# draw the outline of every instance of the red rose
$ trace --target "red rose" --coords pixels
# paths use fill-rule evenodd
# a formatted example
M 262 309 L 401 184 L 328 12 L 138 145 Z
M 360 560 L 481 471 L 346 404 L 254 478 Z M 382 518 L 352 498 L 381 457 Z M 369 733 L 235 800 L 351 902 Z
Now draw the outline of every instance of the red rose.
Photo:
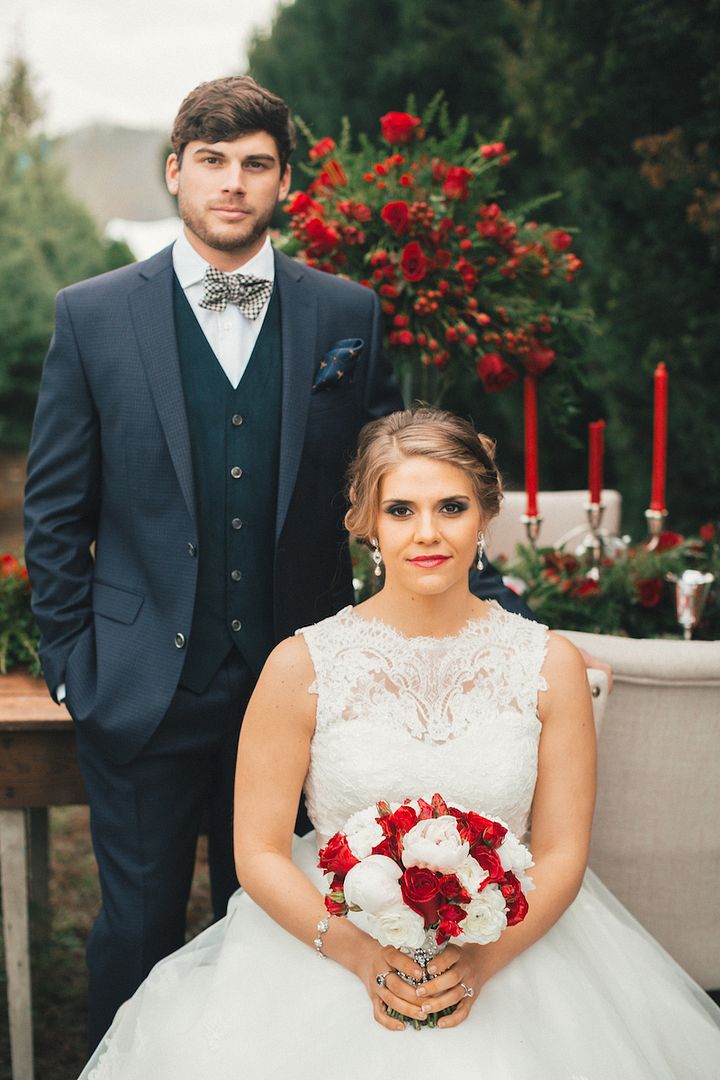
M 681 535 L 671 531 L 663 531 L 658 538 L 658 543 L 655 549 L 658 552 L 671 549 L 677 546 L 683 542 L 684 537 Z
M 502 894 L 506 901 L 507 909 L 507 925 L 512 926 L 522 921 L 528 912 L 528 904 L 518 879 L 512 872 L 507 872 L 505 881 L 500 886 Z
M 504 154 L 506 150 L 506 145 L 502 142 L 496 142 L 496 143 L 481 145 L 480 152 L 484 159 L 489 160 Z
M 400 268 L 405 279 L 413 282 L 421 280 L 426 274 L 428 266 L 428 262 L 420 246 L 416 241 L 406 245 L 401 255 Z
M 523 364 L 528 374 L 539 375 L 546 371 L 554 362 L 556 358 L 556 352 L 549 347 L 537 344 L 535 348 L 531 349 L 523 359 Z
M 340 235 L 336 229 L 327 225 L 317 217 L 309 220 L 305 225 L 305 233 L 313 255 L 322 255 L 331 252 L 340 240 Z
M 483 356 L 477 361 L 476 370 L 486 392 L 491 393 L 498 392 L 517 380 L 517 373 L 498 354 L 488 353 Z
M 331 872 L 343 879 L 349 870 L 360 861 L 351 851 L 346 836 L 341 833 L 336 833 L 319 853 L 318 867 L 325 872 Z
M 597 595 L 600 591 L 600 587 L 599 582 L 591 578 L 587 578 L 572 585 L 571 592 L 574 597 L 581 598 L 588 598 Z
M 558 252 L 563 252 L 569 249 L 572 242 L 572 237 L 569 233 L 558 230 L 551 230 L 546 233 L 545 237 L 547 241 L 554 250 Z
M 448 198 L 454 199 L 458 199 L 462 201 L 466 200 L 469 194 L 469 183 L 473 177 L 473 173 L 461 166 L 450 166 L 447 171 L 442 187 L 443 194 Z
M 310 160 L 318 160 L 321 158 L 326 156 L 335 149 L 336 145 L 335 141 L 329 137 L 325 137 L 309 149 L 309 154 Z
M 403 836 L 417 823 L 418 817 L 417 813 L 414 808 L 408 805 L 401 805 L 397 810 L 389 814 L 384 814 L 377 819 L 386 837 L 399 834 Z
M 398 343 L 404 347 L 409 347 L 415 344 L 415 336 L 410 330 L 401 330 L 398 334 Z
M 662 597 L 663 587 L 663 580 L 658 578 L 651 579 L 641 579 L 635 582 L 635 589 L 637 598 L 640 605 L 646 608 L 650 608 L 656 606 L 660 601 Z
M 414 117 L 407 113 L 399 112 L 389 112 L 380 119 L 382 137 L 390 144 L 399 144 L 408 143 L 412 140 L 421 124 L 420 118 Z
M 443 898 L 439 891 L 437 878 L 434 872 L 426 868 L 410 867 L 405 870 L 400 880 L 400 885 L 404 901 L 409 907 L 424 919 L 426 929 L 433 925 L 438 919 L 438 911 L 443 902 Z
M 451 904 L 445 904 L 440 907 L 438 913 L 440 921 L 436 933 L 436 940 L 439 945 L 451 938 L 459 936 L 462 932 L 460 922 L 466 918 L 467 913 L 461 908 Z
M 312 211 L 316 213 L 321 211 L 321 205 L 310 197 L 306 192 L 299 191 L 292 194 L 285 208 L 287 213 L 292 215 L 308 211 Z
M 716 531 L 716 526 L 712 523 L 708 523 L 700 527 L 699 534 L 701 539 L 706 543 L 710 543 L 715 539 Z
M 444 899 L 454 903 L 469 903 L 471 900 L 471 896 L 461 883 L 455 874 L 447 874 L 445 875 L 440 875 L 437 880 L 439 890 Z
M 13 577 L 22 577 L 20 563 L 16 558 L 10 554 L 5 554 L 0 559 L 0 577 L 6 578 Z
M 471 855 L 486 872 L 488 876 L 482 884 L 481 889 L 491 883 L 501 882 L 505 878 L 505 873 L 500 858 L 495 849 L 486 847 L 481 844 L 471 850 Z
M 327 894 L 324 899 L 324 903 L 328 913 L 333 916 L 345 916 L 348 912 L 348 908 L 346 902 L 337 900 Z
M 396 201 L 387 204 L 383 207 L 380 214 L 381 218 L 390 228 L 395 235 L 400 235 L 407 231 L 409 220 L 409 210 L 407 202 L 403 201 Z

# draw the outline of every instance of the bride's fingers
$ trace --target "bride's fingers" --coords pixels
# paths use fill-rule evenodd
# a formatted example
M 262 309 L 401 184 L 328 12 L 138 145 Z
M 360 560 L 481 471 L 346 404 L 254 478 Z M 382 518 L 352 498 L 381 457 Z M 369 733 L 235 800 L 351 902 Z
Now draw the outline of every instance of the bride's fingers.
M 458 947 L 450 944 L 446 949 L 432 960 L 428 966 L 428 971 L 431 975 L 440 974 L 448 970 L 455 965 L 462 956 L 462 950 Z
M 388 946 L 382 951 L 387 962 L 387 967 L 399 971 L 408 976 L 415 979 L 420 979 L 423 975 L 423 969 L 409 956 L 390 946 Z
M 408 982 L 395 972 L 391 972 L 386 976 L 385 983 L 386 988 L 397 997 L 402 999 L 407 1004 L 416 1006 L 421 1006 L 423 1003 L 422 997 L 419 1001 L 416 986 L 412 983 Z
M 384 1004 L 379 997 L 374 996 L 372 1000 L 373 1006 L 373 1014 L 376 1021 L 377 1022 L 390 1030 L 403 1030 L 405 1026 L 403 1022 L 389 1016 L 387 1012 Z
M 469 997 L 466 991 L 465 985 L 461 983 L 454 985 L 446 991 L 423 1000 L 426 1012 L 435 1013 L 440 1011 L 453 1005 L 465 1004 L 469 1004 Z
M 416 999 L 414 1002 L 406 999 L 393 992 L 387 984 L 383 987 L 378 987 L 377 992 L 377 997 L 381 999 L 385 1005 L 404 1015 L 411 1019 L 425 1020 L 430 1010 L 426 1007 L 427 1003 L 422 1003 Z M 402 981 L 397 978 L 393 982 L 393 986 Z
M 445 1028 L 454 1027 L 466 1020 L 470 1012 L 472 1005 L 471 999 L 465 998 L 458 1006 L 453 1013 L 442 1017 L 438 1020 L 438 1027 Z

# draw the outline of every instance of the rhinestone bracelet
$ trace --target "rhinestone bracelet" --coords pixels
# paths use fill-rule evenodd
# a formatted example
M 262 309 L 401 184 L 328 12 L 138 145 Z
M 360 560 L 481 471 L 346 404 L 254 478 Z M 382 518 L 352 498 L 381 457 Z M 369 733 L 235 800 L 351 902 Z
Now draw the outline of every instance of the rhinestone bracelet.
M 317 928 L 318 936 L 314 938 L 314 944 L 318 957 L 327 958 L 325 953 L 322 951 L 323 941 L 323 935 L 329 930 L 329 918 L 322 918 L 317 924 Z

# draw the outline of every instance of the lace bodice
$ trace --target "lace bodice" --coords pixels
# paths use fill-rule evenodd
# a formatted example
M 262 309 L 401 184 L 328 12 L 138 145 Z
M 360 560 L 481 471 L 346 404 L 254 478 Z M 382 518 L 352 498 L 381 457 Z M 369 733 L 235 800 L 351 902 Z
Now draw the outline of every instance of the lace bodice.
M 313 626 L 302 629 L 317 676 L 309 691 L 317 694 L 316 724 L 305 790 L 308 811 L 321 842 L 341 828 L 349 815 L 382 798 L 395 801 L 439 791 L 450 801 L 502 818 L 518 836 L 525 834 L 535 784 L 540 723 L 537 717 L 537 693 L 547 688 L 541 670 L 547 646 L 547 628 L 489 603 L 486 616 L 469 621 L 457 635 L 444 638 L 404 636 L 382 621 L 366 619 L 349 607 Z

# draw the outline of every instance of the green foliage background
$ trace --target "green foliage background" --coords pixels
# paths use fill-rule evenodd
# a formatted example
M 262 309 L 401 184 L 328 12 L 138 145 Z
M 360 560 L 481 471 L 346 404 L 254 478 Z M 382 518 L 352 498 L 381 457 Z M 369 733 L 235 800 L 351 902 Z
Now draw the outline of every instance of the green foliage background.
M 250 73 L 286 97 L 318 136 L 340 134 L 342 117 L 375 136 L 379 115 L 403 107 L 410 92 L 422 107 L 438 89 L 444 89 L 453 115 L 469 114 L 471 128 L 490 140 L 507 118 L 510 145 L 519 155 L 505 177 L 512 194 L 531 199 L 544 192 L 563 193 L 542 215 L 580 228 L 573 246 L 587 266 L 577 281 L 581 300 L 596 312 L 596 330 L 583 341 L 586 377 L 562 411 L 541 407 L 541 485 L 546 488 L 584 487 L 587 421 L 604 416 L 608 421 L 606 484 L 623 492 L 625 526 L 636 536 L 643 534 L 642 512 L 649 499 L 653 368 L 664 359 L 671 375 L 668 498 L 673 528 L 689 530 L 716 516 L 720 497 L 720 427 L 716 421 L 720 375 L 720 52 L 720 0 L 478 0 L 439 5 L 431 0 L 297 0 L 279 11 L 269 36 L 257 37 L 250 52 Z M 498 440 L 500 462 L 514 487 L 522 484 L 521 394 L 517 386 L 489 398 L 478 385 L 448 405 L 467 414 Z M 681 135 L 676 168 L 661 170 L 657 187 L 648 181 L 635 141 L 676 129 Z M 699 186 L 707 192 L 710 209 L 699 222 L 688 217 Z
M 124 244 L 103 242 L 89 213 L 68 195 L 61 172 L 49 160 L 49 144 L 36 130 L 39 118 L 26 65 L 21 59 L 15 59 L 0 90 L 0 449 L 22 449 L 28 442 L 42 365 L 53 328 L 54 295 L 66 285 L 132 261 L 132 254 Z

